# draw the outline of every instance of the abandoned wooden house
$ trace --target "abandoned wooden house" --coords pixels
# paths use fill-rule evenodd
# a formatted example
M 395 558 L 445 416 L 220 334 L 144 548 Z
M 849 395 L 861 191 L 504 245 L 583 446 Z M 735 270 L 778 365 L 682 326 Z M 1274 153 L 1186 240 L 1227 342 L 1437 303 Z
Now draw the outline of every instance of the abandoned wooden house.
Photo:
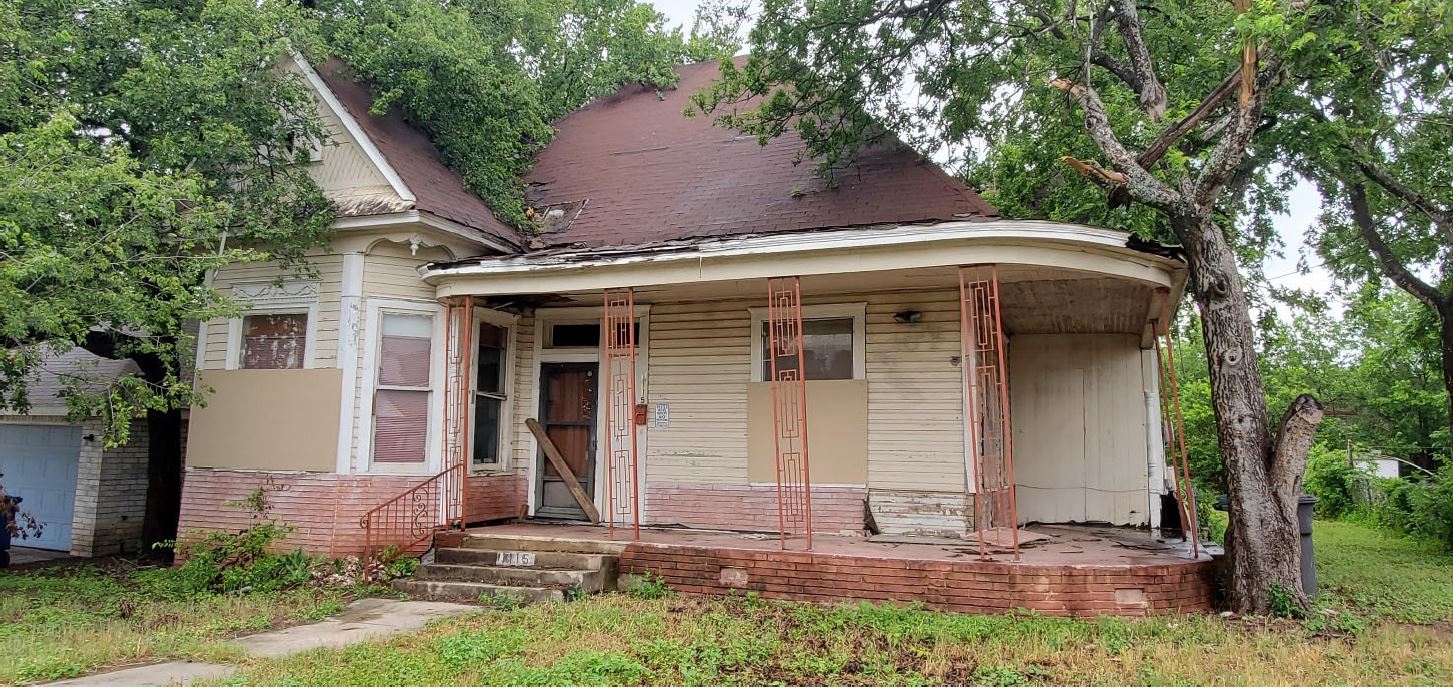
M 317 274 L 302 278 L 269 263 L 218 269 L 212 283 L 246 305 L 241 317 L 202 324 L 197 357 L 198 382 L 215 390 L 192 414 L 180 530 L 235 529 L 250 517 L 223 504 L 263 486 L 274 518 L 295 526 L 290 543 L 322 554 L 355 554 L 388 546 L 434 553 L 409 590 L 430 595 L 471 595 L 501 588 L 552 597 L 567 585 L 608 586 L 615 573 L 653 572 L 683 592 L 757 591 L 770 598 L 916 600 L 944 609 L 1139 614 L 1210 607 L 1210 555 L 1176 533 L 1195 516 L 1186 499 L 1163 334 L 1188 274 L 1182 260 L 1111 229 L 1005 218 L 957 179 L 895 142 L 864 150 L 829 186 L 796 160 L 798 146 L 786 137 L 766 145 L 682 113 L 688 97 L 715 76 L 714 64 L 684 66 L 674 91 L 630 86 L 566 116 L 527 179 L 542 228 L 527 234 L 505 225 L 442 164 L 427 138 L 397 115 L 372 116 L 370 91 L 335 62 L 312 68 L 298 61 L 332 135 L 309 168 L 340 209 L 332 245 L 312 258 Z

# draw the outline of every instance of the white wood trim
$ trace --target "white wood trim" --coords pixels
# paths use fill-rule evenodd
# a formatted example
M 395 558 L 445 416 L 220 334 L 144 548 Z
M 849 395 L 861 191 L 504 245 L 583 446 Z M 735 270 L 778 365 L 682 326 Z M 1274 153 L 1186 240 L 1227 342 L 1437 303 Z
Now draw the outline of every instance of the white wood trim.
M 1146 435 L 1148 454 L 1147 480 L 1149 525 L 1153 532 L 1158 534 L 1161 524 L 1161 513 L 1160 496 L 1166 489 L 1166 462 L 1160 406 L 1159 370 L 1156 364 L 1157 350 L 1141 350 L 1143 380 L 1145 393 Z
M 830 318 L 853 318 L 853 380 L 866 380 L 866 340 L 865 336 L 866 316 L 866 301 L 835 304 L 815 304 L 801 306 L 803 320 Z M 749 307 L 749 316 L 751 320 L 751 355 L 749 364 L 751 368 L 751 382 L 765 382 L 762 364 L 765 356 L 762 343 L 762 323 L 768 319 L 768 311 L 766 307 Z
M 445 356 L 444 337 L 444 308 L 437 303 L 398 299 L 369 297 L 366 304 L 367 321 L 364 334 L 364 383 L 359 408 L 359 445 L 360 469 L 357 473 L 373 475 L 426 475 L 437 473 L 441 464 L 440 429 L 444 399 L 443 389 Z M 422 463 L 389 463 L 375 468 L 372 456 L 373 440 L 373 398 L 377 383 L 378 350 L 381 336 L 381 317 L 384 312 L 417 315 L 430 315 L 433 319 L 434 334 L 431 346 L 429 415 L 426 433 L 426 460 Z
M 416 202 L 416 197 L 372 140 L 363 130 L 358 122 L 341 103 L 336 96 L 302 55 L 295 52 L 292 56 L 305 78 L 318 94 L 325 104 L 338 118 L 353 139 L 357 142 L 371 162 L 375 165 L 401 199 L 411 203 Z
M 505 351 L 502 359 L 504 400 L 501 406 L 498 457 L 496 462 L 474 462 L 472 442 L 467 451 L 470 456 L 470 473 L 499 473 L 507 470 L 512 448 L 516 401 L 515 396 L 517 341 L 519 315 L 476 306 L 474 311 L 473 327 L 477 329 L 482 322 L 505 328 Z M 475 409 L 477 402 L 478 356 L 471 356 L 470 387 L 468 418 L 471 441 L 477 431 L 474 427 Z
M 353 471 L 352 455 L 354 436 L 359 355 L 358 345 L 361 332 L 364 257 L 357 253 L 342 254 L 341 277 L 341 289 L 335 365 L 342 371 L 340 402 L 341 406 L 337 446 L 336 471 L 341 474 L 349 474 Z
M 806 232 L 716 240 L 681 246 L 646 246 L 552 254 L 494 257 L 422 271 L 426 281 L 436 286 L 439 297 L 472 294 L 557 293 L 623 287 L 769 278 L 786 273 L 805 276 L 989 263 L 1059 267 L 1125 278 L 1170 288 L 1177 301 L 1188 273 L 1184 262 L 1126 247 L 1126 233 L 1083 225 L 1025 220 L 980 221 L 959 221 L 850 230 Z M 791 261 L 791 271 L 783 271 L 783 261 Z

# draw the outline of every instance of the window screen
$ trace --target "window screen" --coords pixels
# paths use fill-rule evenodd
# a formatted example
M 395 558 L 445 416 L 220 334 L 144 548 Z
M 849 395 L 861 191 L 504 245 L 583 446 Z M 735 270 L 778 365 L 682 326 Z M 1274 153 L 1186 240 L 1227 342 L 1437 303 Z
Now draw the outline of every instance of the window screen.
M 242 323 L 242 337 L 240 367 L 246 369 L 299 369 L 303 367 L 306 345 L 307 313 L 291 313 L 287 314 L 257 314 L 244 316 Z

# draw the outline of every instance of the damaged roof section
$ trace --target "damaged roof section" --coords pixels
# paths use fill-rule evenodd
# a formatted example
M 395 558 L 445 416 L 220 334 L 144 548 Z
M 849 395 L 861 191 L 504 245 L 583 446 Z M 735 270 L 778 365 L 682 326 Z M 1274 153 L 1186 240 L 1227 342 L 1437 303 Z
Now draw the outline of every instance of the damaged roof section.
M 546 231 L 531 241 L 531 248 L 625 246 L 725 236 L 936 221 L 999 218 L 996 210 L 961 182 L 897 141 L 861 150 L 854 165 L 838 173 L 831 187 L 814 173 L 814 162 L 798 160 L 801 141 L 786 135 L 761 146 L 755 137 L 714 126 L 711 117 L 685 117 L 689 96 L 705 87 L 720 73 L 717 62 L 679 66 L 680 83 L 669 91 L 632 84 L 559 120 L 555 140 L 537 156 L 535 168 L 527 176 L 529 201 L 546 215 Z
M 468 188 L 462 178 L 443 163 L 438 152 L 426 134 L 405 122 L 395 107 L 385 116 L 374 116 L 370 111 L 373 101 L 368 85 L 360 81 L 348 66 L 337 60 L 327 60 L 317 71 L 318 75 L 355 120 L 415 197 L 413 208 L 391 208 L 384 204 L 377 208 L 343 208 L 346 215 L 367 215 L 413 210 L 431 214 L 471 228 L 489 238 L 511 246 L 524 246 L 525 238 L 516 229 L 496 218 L 491 208 Z

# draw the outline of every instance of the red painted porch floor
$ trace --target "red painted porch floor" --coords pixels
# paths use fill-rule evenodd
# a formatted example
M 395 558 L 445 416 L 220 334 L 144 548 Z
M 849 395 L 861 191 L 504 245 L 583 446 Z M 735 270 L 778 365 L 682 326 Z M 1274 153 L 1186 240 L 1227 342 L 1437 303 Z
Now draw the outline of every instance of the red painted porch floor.
M 1147 532 L 1119 528 L 1067 525 L 1035 525 L 1030 530 L 1047 538 L 1022 547 L 1020 562 L 1002 552 L 980 561 L 976 543 L 889 543 L 858 536 L 818 534 L 811 552 L 803 551 L 800 539 L 784 552 L 773 535 L 680 529 L 642 528 L 639 540 L 631 540 L 630 529 L 618 529 L 612 540 L 604 527 L 526 522 L 470 529 L 469 535 L 577 541 L 598 545 L 603 552 L 619 552 L 622 574 L 653 574 L 681 593 L 719 595 L 753 591 L 764 597 L 823 602 L 866 600 L 918 602 L 930 608 L 962 612 L 1008 612 L 1025 608 L 1052 615 L 1139 615 L 1210 610 L 1213 602 L 1212 563 L 1208 552 L 1192 557 L 1189 544 L 1176 539 L 1156 540 Z M 437 536 L 438 545 L 456 545 L 464 539 L 458 531 Z

